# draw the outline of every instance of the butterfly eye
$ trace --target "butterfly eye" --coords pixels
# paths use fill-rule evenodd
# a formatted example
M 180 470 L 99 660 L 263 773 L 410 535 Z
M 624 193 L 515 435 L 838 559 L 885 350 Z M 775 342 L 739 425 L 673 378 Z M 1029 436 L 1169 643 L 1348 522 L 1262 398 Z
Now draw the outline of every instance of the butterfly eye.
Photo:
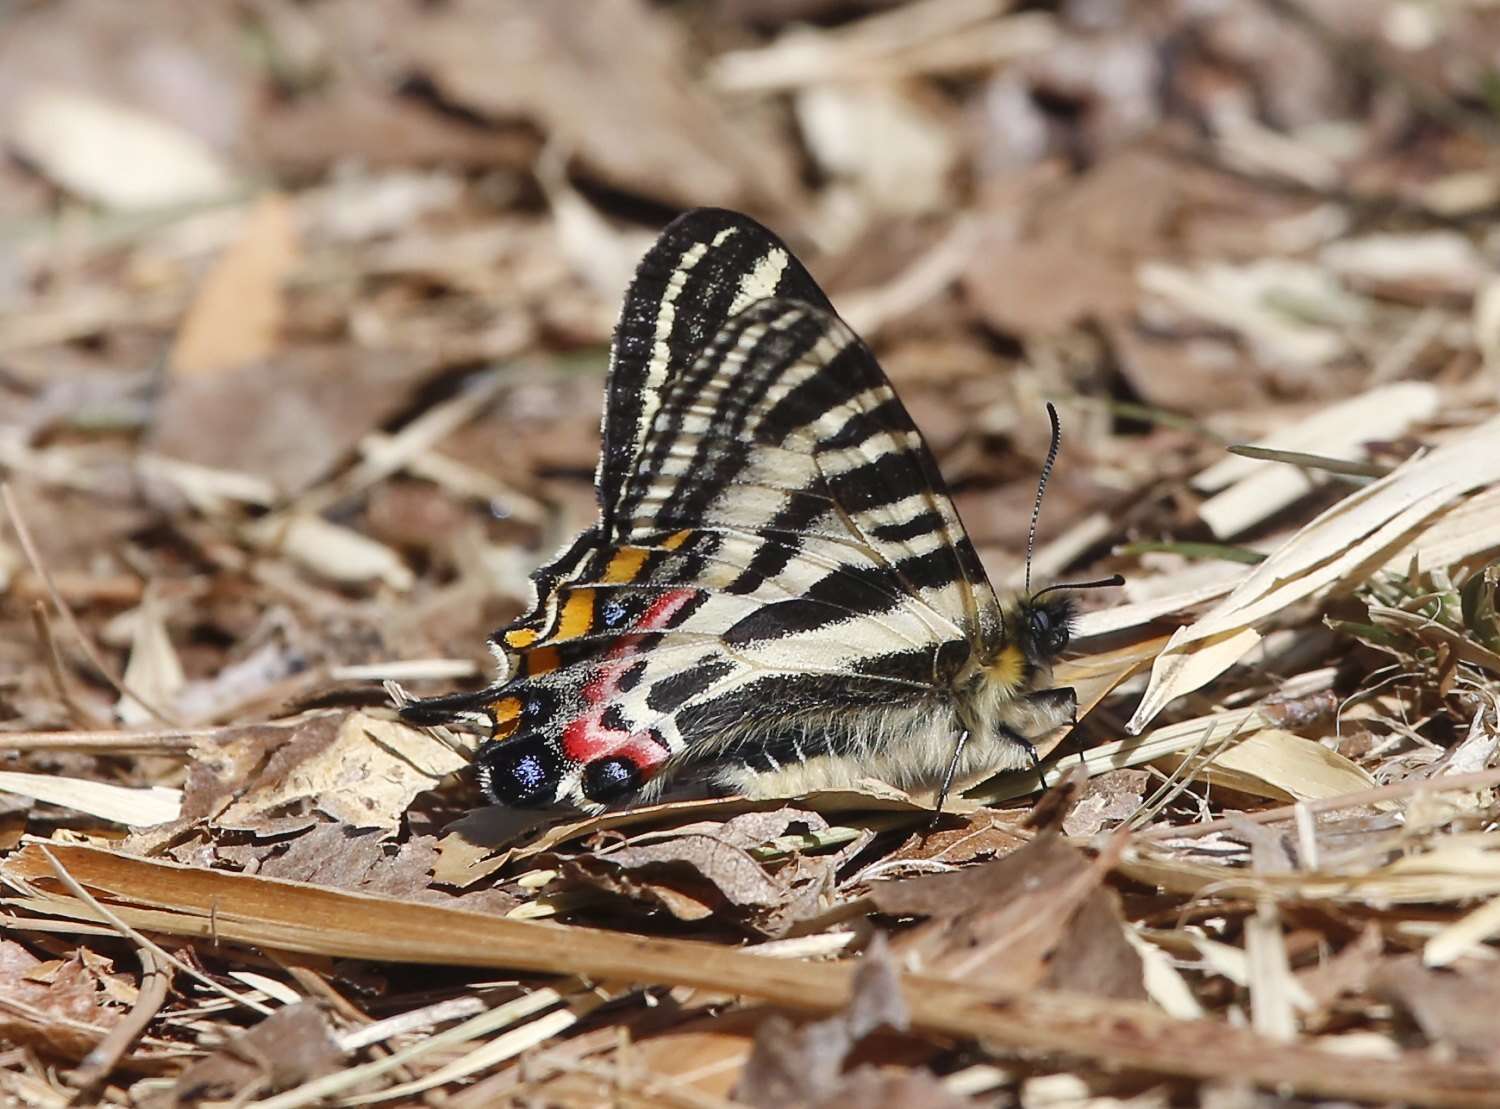
M 1051 656 L 1061 654 L 1067 647 L 1070 636 L 1066 614 L 1050 612 L 1046 607 L 1040 606 L 1031 609 L 1029 615 L 1029 625 L 1033 642 L 1043 655 Z

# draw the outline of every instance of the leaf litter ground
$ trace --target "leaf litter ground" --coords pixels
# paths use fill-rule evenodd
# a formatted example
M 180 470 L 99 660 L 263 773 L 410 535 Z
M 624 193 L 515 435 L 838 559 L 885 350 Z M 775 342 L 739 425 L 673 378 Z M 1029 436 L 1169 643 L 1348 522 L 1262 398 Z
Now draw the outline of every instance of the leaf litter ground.
M 897 1105 L 1326 1101 L 1500 1104 L 1500 826 L 1500 367 L 1493 101 L 1484 78 L 1500 23 L 1485 5 L 1010 6 L 996 2 L 675 6 L 497 3 L 207 7 L 187 21 L 166 1 L 119 8 L 71 0 L 1 16 L 0 85 L 15 108 L 0 130 L 0 463 L 5 480 L 0 603 L 0 1087 L 16 1104 Z M 771 802 L 686 797 L 585 819 L 476 808 L 467 737 L 419 732 L 394 719 L 389 689 L 438 690 L 485 679 L 484 637 L 520 609 L 528 570 L 589 518 L 603 356 L 624 281 L 663 213 L 696 202 L 744 207 L 786 232 L 879 354 L 938 456 L 995 584 L 1015 587 L 1051 399 L 1068 429 L 1033 571 L 1040 580 L 1124 573 L 1123 596 L 1093 596 L 1060 679 L 1079 690 L 1082 725 L 1047 742 L 1040 772 L 973 782 L 930 827 L 930 802 L 880 786 Z

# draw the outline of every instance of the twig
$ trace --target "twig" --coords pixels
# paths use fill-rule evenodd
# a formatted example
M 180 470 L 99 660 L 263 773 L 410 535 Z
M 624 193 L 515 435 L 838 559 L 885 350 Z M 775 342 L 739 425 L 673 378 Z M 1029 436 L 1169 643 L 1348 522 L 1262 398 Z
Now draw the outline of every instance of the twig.
M 150 940 L 101 903 L 69 874 L 45 844 L 37 843 L 37 849 L 46 857 L 60 881 L 76 897 L 125 936 L 164 962 L 169 964 L 211 990 L 264 1016 L 270 1015 L 273 1010 L 224 986 L 171 954 Z
M 150 948 L 142 946 L 136 949 L 143 971 L 142 986 L 130 1011 L 86 1056 L 69 1077 L 81 1094 L 90 1094 L 110 1075 L 128 1050 L 144 1032 L 164 1004 L 170 983 L 170 978 Z
M 64 750 L 117 753 L 146 753 L 159 754 L 190 751 L 198 740 L 231 729 L 217 728 L 129 732 L 95 729 L 74 731 L 0 732 L 0 750 L 15 751 L 43 750 L 50 751 Z
M 469 911 L 141 859 L 86 846 L 54 845 L 90 879 L 129 890 L 136 903 L 150 907 L 153 930 L 201 935 L 205 908 L 222 900 L 236 907 L 217 927 L 224 940 L 355 958 L 451 965 L 494 966 L 539 973 L 585 975 L 594 980 L 677 986 L 748 996 L 811 1013 L 835 1012 L 850 1001 L 855 970 L 849 963 L 784 962 L 700 942 L 522 922 Z M 900 983 L 914 1029 L 933 1034 L 973 1038 L 1010 1048 L 1097 1059 L 1113 1065 L 1196 1079 L 1217 1079 L 1228 1073 L 1261 1087 L 1332 1097 L 1455 1105 L 1500 1105 L 1500 1068 L 1470 1060 L 1434 1060 L 1424 1052 L 1406 1051 L 1389 1058 L 1347 1058 L 1306 1043 L 1280 1044 L 1218 1020 L 1173 1018 L 1149 1005 L 1034 988 L 1014 990 L 903 972 Z M 8 858 L 0 870 L 11 882 L 40 876 L 40 856 L 27 849 Z M 482 1032 L 471 1023 L 424 1041 L 424 1049 L 458 1043 Z M 279 1106 L 302 1105 L 327 1092 L 314 1082 L 280 1096 Z M 58 897 L 53 911 L 69 911 Z M 1485 779 L 1500 780 L 1500 769 Z
M 1296 818 L 1296 810 L 1300 804 L 1310 813 L 1316 814 L 1388 800 L 1398 799 L 1425 791 L 1438 792 L 1477 789 L 1500 784 L 1500 767 L 1482 771 L 1437 778 L 1408 779 L 1389 785 L 1310 801 L 1298 802 L 1251 813 L 1240 813 L 1184 828 L 1172 826 L 1152 828 L 1135 834 L 1134 838 L 1154 841 L 1198 838 L 1229 829 L 1239 822 L 1268 823 Z
M 128 697 L 169 726 L 177 726 L 176 720 L 131 689 L 111 671 L 78 622 L 72 611 L 57 589 L 50 572 L 44 564 L 15 501 L 9 483 L 0 483 L 0 494 L 23 552 L 31 566 L 44 583 L 51 601 L 76 638 L 85 655 L 96 670 L 121 696 Z
M 59 700 L 67 710 L 72 721 L 92 727 L 98 727 L 102 721 L 76 700 L 68 682 L 60 651 L 53 635 L 44 604 L 39 601 L 34 603 L 31 612 L 34 628 L 45 649 L 47 667 Z

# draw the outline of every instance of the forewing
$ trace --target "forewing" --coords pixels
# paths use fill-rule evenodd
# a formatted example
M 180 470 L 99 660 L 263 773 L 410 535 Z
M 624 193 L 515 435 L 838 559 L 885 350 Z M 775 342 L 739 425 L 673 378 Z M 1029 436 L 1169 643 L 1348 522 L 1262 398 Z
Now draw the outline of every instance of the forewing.
M 705 208 L 687 212 L 669 224 L 640 263 L 626 296 L 613 341 L 602 430 L 602 449 L 596 480 L 604 534 L 612 534 L 618 497 L 654 425 L 656 413 L 677 375 L 688 369 L 730 319 L 758 300 L 773 296 L 798 301 L 832 312 L 830 303 L 809 274 L 776 235 L 746 216 L 720 209 Z
M 861 618 L 911 609 L 930 620 L 933 631 L 973 638 L 997 606 L 929 450 L 871 353 L 835 315 L 804 303 L 772 299 L 759 302 L 729 321 L 687 372 L 670 382 L 634 468 L 621 489 L 615 532 L 621 540 L 680 529 L 706 529 L 747 541 L 737 545 L 740 559 L 724 558 L 716 585 L 734 595 L 756 594 L 768 583 L 784 597 L 769 596 L 725 639 L 740 642 Z

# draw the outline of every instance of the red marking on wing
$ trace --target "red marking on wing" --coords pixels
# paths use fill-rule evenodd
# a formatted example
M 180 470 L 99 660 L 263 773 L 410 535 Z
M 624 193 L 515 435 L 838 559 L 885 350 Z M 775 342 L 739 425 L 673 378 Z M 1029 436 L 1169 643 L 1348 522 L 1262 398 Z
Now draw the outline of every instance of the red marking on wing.
M 698 592 L 693 589 L 680 589 L 665 593 L 648 608 L 629 635 L 623 636 L 610 647 L 598 669 L 581 691 L 587 710 L 568 724 L 561 735 L 564 754 L 571 760 L 586 763 L 605 757 L 627 757 L 645 777 L 658 765 L 665 761 L 669 752 L 650 730 L 633 733 L 607 727 L 602 720 L 609 702 L 619 691 L 619 681 L 632 663 L 645 634 L 666 629 L 671 620 Z

